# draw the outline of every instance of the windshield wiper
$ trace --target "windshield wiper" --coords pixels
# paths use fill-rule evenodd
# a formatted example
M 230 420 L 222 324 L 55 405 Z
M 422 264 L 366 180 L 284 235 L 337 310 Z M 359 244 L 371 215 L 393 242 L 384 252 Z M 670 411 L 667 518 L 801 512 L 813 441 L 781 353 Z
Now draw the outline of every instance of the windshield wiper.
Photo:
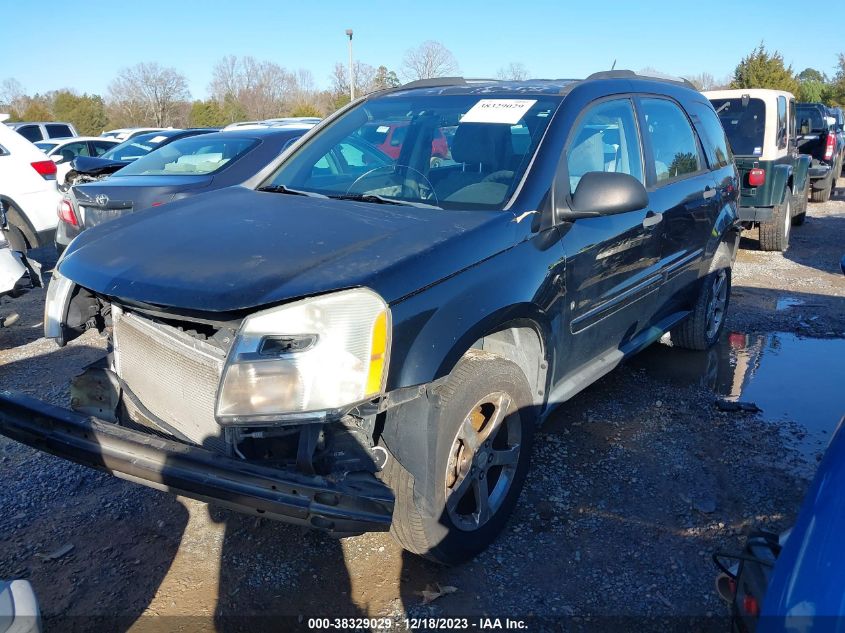
M 290 188 L 283 185 L 267 185 L 269 186 L 260 187 L 256 190 L 264 192 L 279 193 L 293 195 L 298 195 L 311 197 L 326 198 L 324 195 L 313 192 L 309 192 Z
M 404 206 L 410 206 L 420 208 L 437 209 L 441 209 L 441 207 L 420 202 L 384 197 L 377 194 L 345 194 L 341 195 L 337 195 L 327 196 L 333 199 L 358 201 L 381 204 L 388 204 Z

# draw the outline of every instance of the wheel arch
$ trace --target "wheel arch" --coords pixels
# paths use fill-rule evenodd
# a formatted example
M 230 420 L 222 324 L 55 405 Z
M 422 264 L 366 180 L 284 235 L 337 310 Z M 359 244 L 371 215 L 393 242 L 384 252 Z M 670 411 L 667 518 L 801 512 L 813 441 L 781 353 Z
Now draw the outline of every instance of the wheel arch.
M 772 189 L 774 196 L 774 204 L 782 204 L 786 198 L 787 193 L 787 189 L 792 190 L 793 170 L 791 165 L 783 164 L 774 165 L 773 171 L 773 180 Z
M 6 214 L 8 223 L 17 227 L 21 232 L 29 248 L 36 248 L 41 245 L 37 232 L 32 224 L 29 220 L 23 213 L 20 208 L 13 199 L 6 195 L 0 194 L 0 200 L 6 208 Z

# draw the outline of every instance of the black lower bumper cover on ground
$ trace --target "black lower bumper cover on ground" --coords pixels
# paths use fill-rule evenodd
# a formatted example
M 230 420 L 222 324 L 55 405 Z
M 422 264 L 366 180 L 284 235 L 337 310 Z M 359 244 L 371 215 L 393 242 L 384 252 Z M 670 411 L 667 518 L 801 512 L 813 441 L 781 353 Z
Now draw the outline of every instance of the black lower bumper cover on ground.
M 305 476 L 233 458 L 202 448 L 160 438 L 54 406 L 20 394 L 0 390 L 0 433 L 35 448 L 114 475 L 155 488 L 228 507 L 238 511 L 323 530 L 339 536 L 388 530 L 395 500 L 390 489 L 370 474 L 353 475 L 336 482 L 317 476 Z

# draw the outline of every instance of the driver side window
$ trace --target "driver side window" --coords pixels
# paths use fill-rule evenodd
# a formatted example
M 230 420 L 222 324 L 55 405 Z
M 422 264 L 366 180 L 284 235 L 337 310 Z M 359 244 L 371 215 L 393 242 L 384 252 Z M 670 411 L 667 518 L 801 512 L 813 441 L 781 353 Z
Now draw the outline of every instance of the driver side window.
M 633 105 L 630 99 L 614 99 L 592 106 L 582 118 L 572 134 L 566 152 L 566 157 L 570 186 L 570 192 L 574 192 L 580 180 L 586 173 L 596 171 L 626 173 L 644 182 L 642 165 L 641 148 Z

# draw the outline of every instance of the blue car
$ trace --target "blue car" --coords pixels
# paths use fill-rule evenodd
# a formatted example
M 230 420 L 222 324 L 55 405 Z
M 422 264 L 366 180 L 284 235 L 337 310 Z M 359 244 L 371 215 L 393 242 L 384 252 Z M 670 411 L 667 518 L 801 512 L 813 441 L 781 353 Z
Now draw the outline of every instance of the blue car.
M 781 536 L 762 532 L 750 535 L 742 554 L 732 557 L 739 563 L 731 569 L 721 561 L 732 556 L 716 555 L 716 561 L 724 574 L 717 583 L 723 596 L 732 602 L 733 627 L 735 631 L 762 633 L 786 633 L 796 631 L 804 633 L 845 631 L 845 529 L 845 506 L 841 493 L 845 485 L 845 418 L 843 418 L 833 436 L 793 528 Z

